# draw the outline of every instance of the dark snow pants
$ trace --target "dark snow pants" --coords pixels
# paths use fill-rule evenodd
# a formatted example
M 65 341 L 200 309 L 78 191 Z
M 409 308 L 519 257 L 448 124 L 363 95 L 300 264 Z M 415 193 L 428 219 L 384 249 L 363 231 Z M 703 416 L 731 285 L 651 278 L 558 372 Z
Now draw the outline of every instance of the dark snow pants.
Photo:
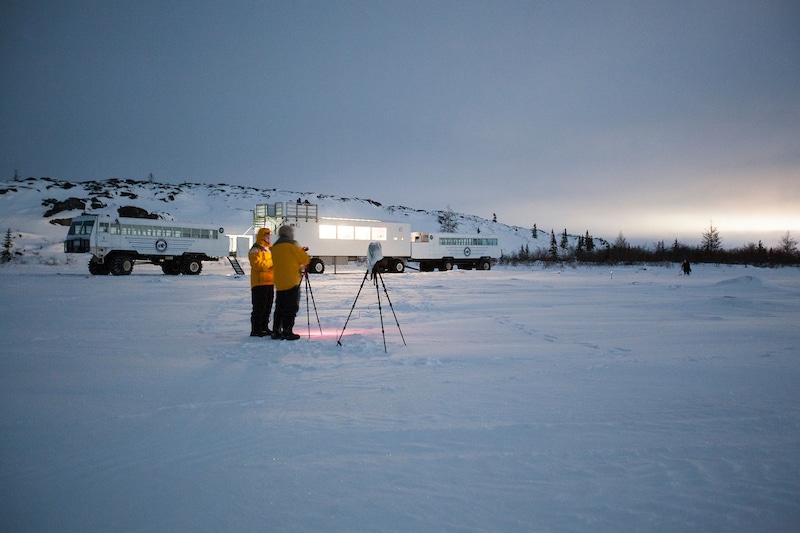
M 275 313 L 273 325 L 273 332 L 282 333 L 293 333 L 292 329 L 294 325 L 296 316 L 299 310 L 300 292 L 300 285 L 283 291 L 276 291 L 276 298 Z
M 269 320 L 272 309 L 274 294 L 274 285 L 261 285 L 252 287 L 251 292 L 252 307 L 251 320 L 251 333 L 259 333 L 269 331 Z

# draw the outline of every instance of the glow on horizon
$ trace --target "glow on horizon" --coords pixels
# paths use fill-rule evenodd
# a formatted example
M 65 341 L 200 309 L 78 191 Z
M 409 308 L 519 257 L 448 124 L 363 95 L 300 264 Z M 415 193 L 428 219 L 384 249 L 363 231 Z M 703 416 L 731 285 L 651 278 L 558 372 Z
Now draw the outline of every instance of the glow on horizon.
M 724 210 L 710 207 L 707 212 L 695 209 L 676 213 L 664 208 L 657 210 L 644 206 L 627 210 L 615 207 L 602 208 L 576 205 L 573 211 L 560 211 L 549 206 L 529 206 L 521 213 L 508 213 L 512 219 L 533 218 L 530 224 L 509 222 L 529 229 L 535 221 L 539 230 L 560 232 L 566 229 L 571 234 L 582 234 L 587 231 L 593 236 L 612 241 L 621 233 L 631 244 L 646 245 L 661 241 L 671 243 L 676 239 L 689 246 L 701 243 L 703 233 L 713 225 L 719 232 L 725 248 L 743 246 L 749 243 L 763 241 L 765 246 L 775 246 L 780 238 L 788 232 L 796 238 L 800 237 L 800 214 L 764 209 L 760 212 L 742 212 L 732 209 Z M 528 214 L 536 212 L 536 217 Z

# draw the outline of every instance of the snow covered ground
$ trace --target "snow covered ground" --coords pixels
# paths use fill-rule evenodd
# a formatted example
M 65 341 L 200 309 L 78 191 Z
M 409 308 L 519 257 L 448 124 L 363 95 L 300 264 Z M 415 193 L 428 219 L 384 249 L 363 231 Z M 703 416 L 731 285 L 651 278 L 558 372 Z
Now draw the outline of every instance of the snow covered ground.
M 379 311 L 375 286 L 367 281 L 339 346 L 336 342 L 363 278 L 362 269 L 310 278 L 320 323 L 311 307 L 309 339 L 305 297 L 296 329 L 304 338 L 291 342 L 249 337 L 249 285 L 224 263 L 207 264 L 201 276 L 163 276 L 158 268 L 138 265 L 130 277 L 91 277 L 83 261 L 66 266 L 22 265 L 0 268 L 0 391 L 1 523 L 3 531 L 416 531 L 798 531 L 800 521 L 800 270 L 695 265 L 691 278 L 665 267 L 534 269 L 497 268 L 491 271 L 413 272 L 383 276 L 407 347 L 384 297 Z M 388 354 L 384 352 L 379 313 L 383 315 Z

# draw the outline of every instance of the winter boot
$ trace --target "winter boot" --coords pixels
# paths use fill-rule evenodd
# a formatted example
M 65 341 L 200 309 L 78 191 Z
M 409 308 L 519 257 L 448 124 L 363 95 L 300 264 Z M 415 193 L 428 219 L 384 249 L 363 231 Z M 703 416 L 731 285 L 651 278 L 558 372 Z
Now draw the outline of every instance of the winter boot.
M 281 328 L 281 323 L 280 318 L 276 316 L 274 321 L 273 328 L 271 334 L 271 339 L 278 340 L 282 339 Z
M 262 337 L 267 335 L 270 333 L 266 333 L 255 323 L 256 322 L 251 320 L 251 329 L 250 336 L 253 337 Z
M 282 337 L 285 340 L 289 340 L 291 341 L 300 339 L 300 335 L 293 333 L 294 317 L 290 318 L 286 317 L 283 321 L 284 325 Z

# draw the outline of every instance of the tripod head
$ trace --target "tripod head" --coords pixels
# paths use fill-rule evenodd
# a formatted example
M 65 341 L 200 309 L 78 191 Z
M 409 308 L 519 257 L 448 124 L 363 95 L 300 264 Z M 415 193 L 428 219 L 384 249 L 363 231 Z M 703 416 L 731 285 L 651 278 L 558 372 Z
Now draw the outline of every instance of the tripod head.
M 368 246 L 368 252 L 367 256 L 369 267 L 369 272 L 371 273 L 371 277 L 374 277 L 377 272 L 378 274 L 380 268 L 378 264 L 383 258 L 382 251 L 382 245 L 378 242 L 370 242 Z

